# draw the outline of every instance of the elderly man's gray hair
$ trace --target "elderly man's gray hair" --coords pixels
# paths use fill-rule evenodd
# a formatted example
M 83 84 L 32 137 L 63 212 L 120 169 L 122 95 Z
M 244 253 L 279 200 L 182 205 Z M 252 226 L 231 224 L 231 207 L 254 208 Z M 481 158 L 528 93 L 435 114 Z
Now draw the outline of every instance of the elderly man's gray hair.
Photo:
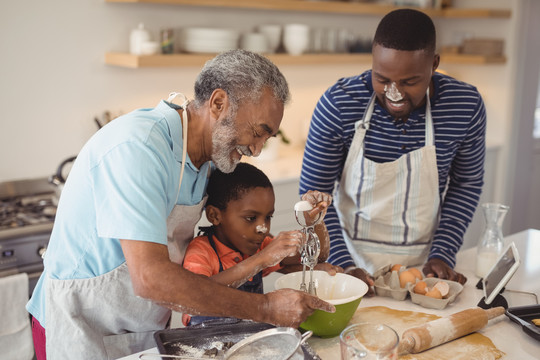
M 233 112 L 237 110 L 239 104 L 245 100 L 254 101 L 259 99 L 264 88 L 270 88 L 273 92 L 275 98 L 285 104 L 290 100 L 290 94 L 287 81 L 276 65 L 263 56 L 246 50 L 232 50 L 220 54 L 206 62 L 195 83 L 195 106 L 200 107 L 209 99 L 214 90 L 223 89 L 228 94 Z

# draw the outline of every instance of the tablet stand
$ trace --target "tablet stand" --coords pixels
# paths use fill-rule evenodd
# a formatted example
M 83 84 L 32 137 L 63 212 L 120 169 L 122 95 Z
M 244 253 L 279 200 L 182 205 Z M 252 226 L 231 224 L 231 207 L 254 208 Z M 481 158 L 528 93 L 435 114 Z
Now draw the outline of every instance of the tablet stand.
M 490 304 L 486 304 L 485 301 L 485 297 L 483 297 L 477 305 L 479 307 L 483 309 L 487 309 L 500 306 L 505 307 L 503 308 L 508 309 L 508 303 L 506 299 L 502 296 L 503 291 L 504 293 L 505 288 L 503 287 L 499 293 Z M 476 284 L 476 288 L 481 289 L 483 288 L 482 283 L 482 277 L 479 282 Z

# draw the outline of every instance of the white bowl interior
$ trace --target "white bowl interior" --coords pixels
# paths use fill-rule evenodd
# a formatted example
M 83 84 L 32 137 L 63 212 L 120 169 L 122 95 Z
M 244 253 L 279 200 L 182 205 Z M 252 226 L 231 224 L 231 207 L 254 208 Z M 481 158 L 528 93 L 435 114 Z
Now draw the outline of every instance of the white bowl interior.
M 361 280 L 350 275 L 339 273 L 333 276 L 324 271 L 313 271 L 313 278 L 318 297 L 334 305 L 344 304 L 357 299 L 363 296 L 367 293 L 368 289 L 367 285 Z M 275 284 L 275 289 L 291 288 L 299 291 L 302 278 L 302 271 L 286 274 L 276 279 Z M 307 285 L 310 279 L 310 274 L 307 270 L 305 280 Z

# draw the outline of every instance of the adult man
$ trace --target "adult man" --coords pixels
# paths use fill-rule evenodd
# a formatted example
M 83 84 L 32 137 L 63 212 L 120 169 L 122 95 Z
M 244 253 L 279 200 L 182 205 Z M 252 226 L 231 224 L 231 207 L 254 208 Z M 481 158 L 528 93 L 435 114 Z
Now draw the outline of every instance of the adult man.
M 435 28 L 430 18 L 421 12 L 409 9 L 398 9 L 387 14 L 378 25 L 372 46 L 373 68 L 357 76 L 341 79 L 320 98 L 313 115 L 304 156 L 301 178 L 300 193 L 312 190 L 335 193 L 334 205 L 329 208 L 325 220 L 331 236 L 331 254 L 328 261 L 373 284 L 362 267 L 372 272 L 386 264 L 419 265 L 427 261 L 422 269 L 425 275 L 465 282 L 467 278 L 453 270 L 456 254 L 462 244 L 463 236 L 477 206 L 483 183 L 486 117 L 483 101 L 475 87 L 436 72 L 440 58 L 435 52 Z
M 38 359 L 45 359 L 44 338 L 46 334 L 46 355 L 48 359 L 99 359 L 116 358 L 155 346 L 152 333 L 165 327 L 170 317 L 170 308 L 185 312 L 246 318 L 280 325 L 297 326 L 316 308 L 332 311 L 333 306 L 299 291 L 277 292 L 265 295 L 247 293 L 223 286 L 184 270 L 180 265 L 187 242 L 192 238 L 204 204 L 207 181 L 213 165 L 225 172 L 232 171 L 243 155 L 258 156 L 266 140 L 277 133 L 289 95 L 287 82 L 274 64 L 263 57 L 246 51 L 231 51 L 218 56 L 205 65 L 195 84 L 195 101 L 173 104 L 176 93 L 153 109 L 141 109 L 114 120 L 94 135 L 81 150 L 64 187 L 45 261 L 45 270 L 27 307 L 33 318 L 33 331 Z M 289 232 L 291 251 L 295 251 L 301 242 L 300 232 Z

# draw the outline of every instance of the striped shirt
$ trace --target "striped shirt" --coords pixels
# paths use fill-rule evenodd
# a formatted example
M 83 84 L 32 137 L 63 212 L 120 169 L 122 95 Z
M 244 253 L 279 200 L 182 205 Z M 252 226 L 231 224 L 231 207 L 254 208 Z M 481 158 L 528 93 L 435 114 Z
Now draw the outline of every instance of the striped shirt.
M 463 237 L 477 207 L 483 184 L 485 145 L 486 117 L 483 100 L 475 87 L 442 74 L 436 72 L 433 76 L 434 92 L 430 97 L 435 138 L 441 207 L 439 226 L 434 234 L 429 258 L 439 258 L 454 268 L 456 255 L 463 242 Z M 359 75 L 341 79 L 324 93 L 317 104 L 312 117 L 304 154 L 300 182 L 300 195 L 312 189 L 333 194 L 340 177 L 353 138 L 355 122 L 361 120 L 372 94 L 371 69 Z M 406 122 L 396 121 L 381 107 L 376 104 L 364 142 L 365 157 L 379 163 L 394 161 L 404 154 L 425 146 L 425 105 L 413 111 Z M 334 204 L 329 207 L 325 220 L 330 236 L 330 263 L 344 267 L 353 266 L 354 262 L 346 246 Z

